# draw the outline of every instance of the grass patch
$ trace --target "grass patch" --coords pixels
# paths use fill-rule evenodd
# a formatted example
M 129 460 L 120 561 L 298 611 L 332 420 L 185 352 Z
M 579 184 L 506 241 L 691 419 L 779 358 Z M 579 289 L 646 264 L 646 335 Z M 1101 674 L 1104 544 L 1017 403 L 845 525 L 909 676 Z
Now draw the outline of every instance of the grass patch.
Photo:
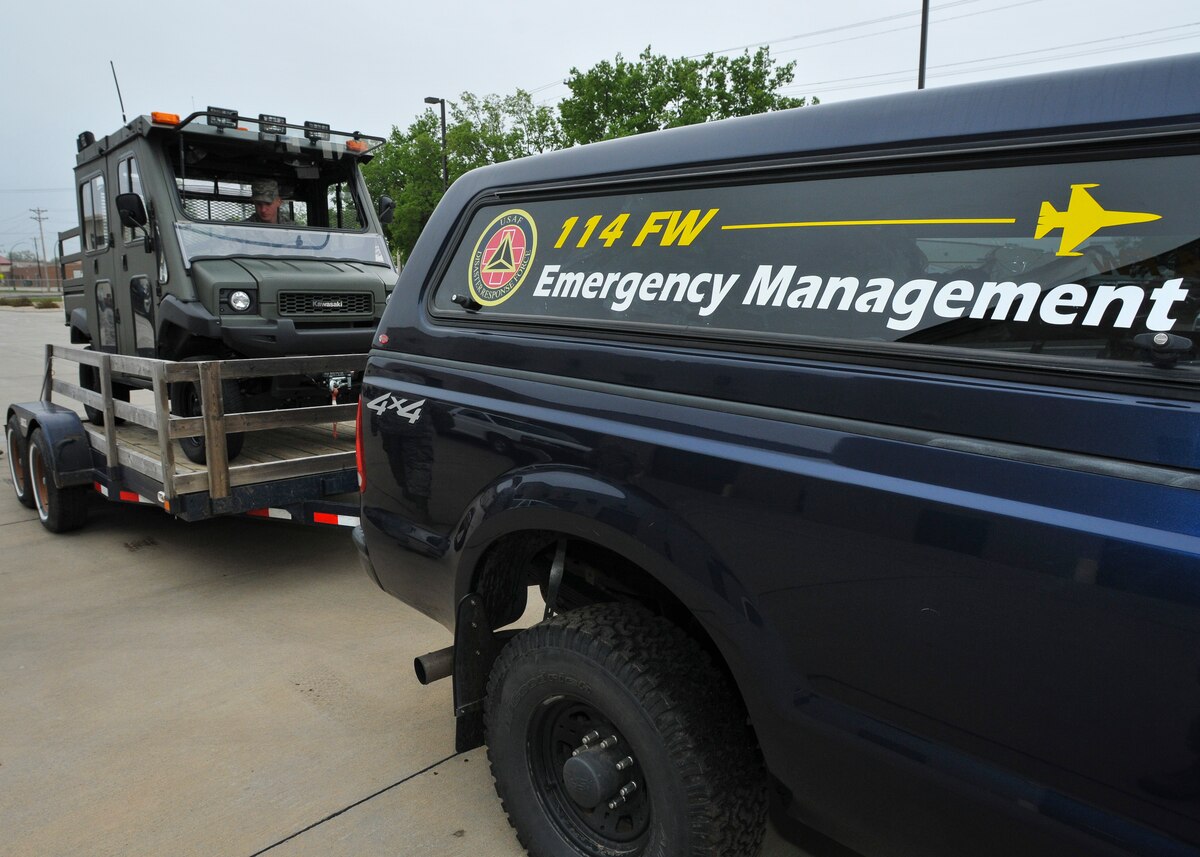
M 43 299 L 38 299 L 33 302 L 34 307 L 40 309 L 57 309 L 60 305 L 58 301 L 48 298 L 41 298 Z
M 10 297 L 0 298 L 0 305 L 14 307 L 27 307 L 34 306 L 34 302 L 29 297 L 21 296 L 19 297 Z

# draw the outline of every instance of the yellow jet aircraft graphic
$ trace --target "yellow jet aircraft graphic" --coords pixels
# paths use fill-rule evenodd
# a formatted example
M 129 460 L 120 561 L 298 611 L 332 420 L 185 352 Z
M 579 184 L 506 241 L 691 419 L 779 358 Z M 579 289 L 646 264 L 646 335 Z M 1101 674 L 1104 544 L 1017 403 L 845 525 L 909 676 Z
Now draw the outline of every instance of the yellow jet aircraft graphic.
M 1101 228 L 1159 220 L 1161 215 L 1143 212 L 1105 210 L 1091 195 L 1087 189 L 1099 186 L 1099 184 L 1071 184 L 1072 192 L 1066 211 L 1057 211 L 1049 201 L 1042 202 L 1034 238 L 1039 239 L 1055 228 L 1062 228 L 1061 242 L 1056 256 L 1082 256 L 1074 250 Z

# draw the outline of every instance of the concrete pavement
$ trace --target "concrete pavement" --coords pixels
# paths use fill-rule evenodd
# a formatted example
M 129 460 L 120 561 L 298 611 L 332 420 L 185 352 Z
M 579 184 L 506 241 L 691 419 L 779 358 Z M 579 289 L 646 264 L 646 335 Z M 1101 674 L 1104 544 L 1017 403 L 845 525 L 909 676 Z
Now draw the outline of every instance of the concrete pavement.
M 88 524 L 78 533 L 54 537 L 4 487 L 0 500 L 0 855 L 352 855 L 518 855 L 523 853 L 498 806 L 483 749 L 455 756 L 449 682 L 422 688 L 412 675 L 412 656 L 450 644 L 446 630 L 379 591 L 358 568 L 347 531 L 234 518 L 187 524 L 153 508 L 91 500 Z M 60 311 L 0 310 L 0 404 L 38 398 L 45 342 L 67 342 Z M 800 854 L 772 834 L 765 853 L 777 857 Z

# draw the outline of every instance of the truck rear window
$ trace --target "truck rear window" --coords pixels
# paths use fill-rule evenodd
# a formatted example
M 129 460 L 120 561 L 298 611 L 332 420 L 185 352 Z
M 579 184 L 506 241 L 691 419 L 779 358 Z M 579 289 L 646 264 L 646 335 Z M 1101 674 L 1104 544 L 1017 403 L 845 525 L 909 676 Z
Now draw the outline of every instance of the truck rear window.
M 1200 162 L 1192 155 L 997 168 L 814 179 L 506 203 L 477 210 L 434 295 L 434 312 L 462 315 L 466 296 L 481 306 L 478 317 L 602 326 L 652 326 L 661 330 L 761 339 L 930 344 L 1053 357 L 1125 361 L 1144 360 L 1132 338 L 1142 332 L 1165 332 L 1193 338 L 1200 329 Z

